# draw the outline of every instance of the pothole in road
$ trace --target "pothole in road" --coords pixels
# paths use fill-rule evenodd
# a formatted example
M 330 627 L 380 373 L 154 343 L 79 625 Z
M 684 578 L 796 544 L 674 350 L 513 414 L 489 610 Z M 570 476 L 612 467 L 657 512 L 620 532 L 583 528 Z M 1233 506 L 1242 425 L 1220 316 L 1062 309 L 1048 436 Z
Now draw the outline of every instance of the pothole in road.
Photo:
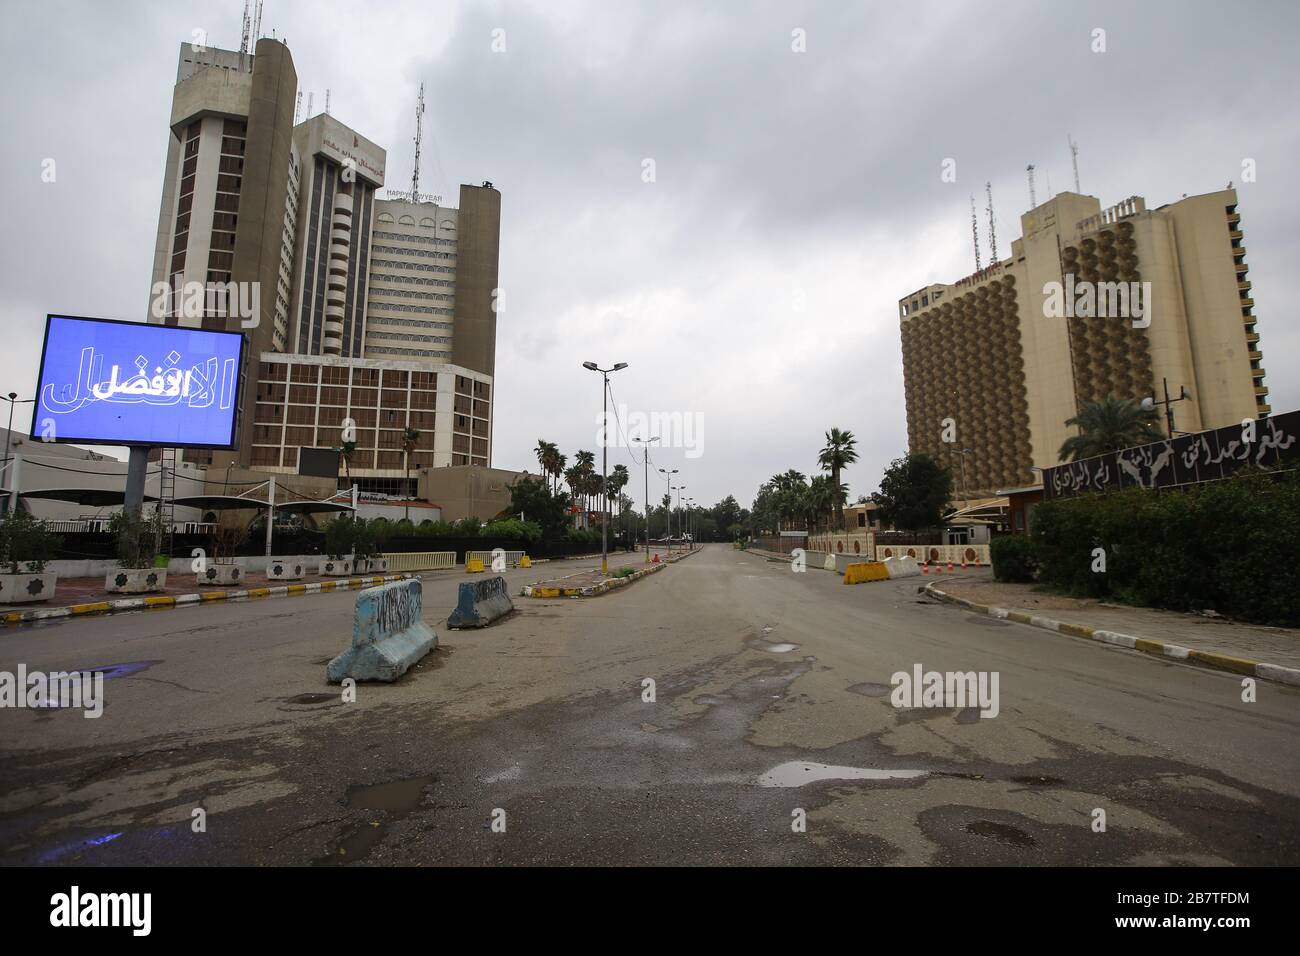
M 1037 847 L 1036 841 L 1028 834 L 1016 827 L 987 820 L 980 820 L 967 824 L 964 828 L 967 832 L 987 838 L 1006 845 L 1024 848 Z
M 341 702 L 341 694 L 335 693 L 305 693 L 284 699 L 285 703 L 306 705 L 337 702 Z
M 1011 778 L 1012 782 L 1018 783 L 1029 786 L 1058 786 L 1066 783 L 1066 781 L 1058 777 L 1038 775 L 1025 775 Z
M 853 684 L 846 689 L 850 692 L 871 697 L 883 697 L 888 696 L 891 692 L 893 688 L 889 685 L 874 683 L 864 683 Z
M 342 864 L 363 859 L 384 839 L 390 826 L 415 811 L 422 802 L 426 788 L 437 780 L 435 774 L 370 785 L 355 785 L 349 788 L 345 797 L 347 808 L 357 810 L 382 812 L 385 816 L 380 820 L 370 819 L 348 832 L 329 856 L 315 861 L 318 865 Z
M 773 653 L 783 654 L 798 649 L 799 645 L 791 643 L 772 643 L 761 645 L 761 649 Z
M 756 782 L 760 787 L 798 787 L 824 780 L 872 780 L 909 779 L 924 776 L 929 772 L 922 770 L 890 770 L 829 765 L 804 761 L 791 761 L 776 766 L 759 777 Z

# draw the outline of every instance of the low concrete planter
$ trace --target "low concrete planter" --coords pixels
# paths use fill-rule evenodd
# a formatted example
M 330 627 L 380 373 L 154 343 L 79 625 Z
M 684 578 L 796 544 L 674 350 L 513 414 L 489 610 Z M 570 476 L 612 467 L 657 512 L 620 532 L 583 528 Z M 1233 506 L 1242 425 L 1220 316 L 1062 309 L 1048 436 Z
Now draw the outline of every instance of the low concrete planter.
M 58 577 L 57 573 L 21 573 L 16 575 L 12 574 L 0 574 L 0 604 L 10 604 L 44 602 L 50 599 L 54 594 Z
M 387 573 L 389 569 L 389 558 L 370 558 L 368 559 L 361 559 L 356 562 L 356 569 L 357 573 Z
M 268 563 L 266 573 L 268 580 L 285 580 L 292 581 L 301 580 L 306 572 L 306 563 L 304 559 L 299 557 L 290 557 L 282 558 L 272 557 Z
M 354 572 L 354 561 L 349 558 L 338 559 L 326 558 L 320 562 L 319 574 L 323 576 L 336 577 L 351 576 Z
M 154 568 L 137 569 L 119 568 L 109 572 L 106 576 L 105 590 L 109 593 L 136 594 L 161 592 L 166 588 L 167 570 Z
M 196 574 L 196 586 L 230 586 L 242 584 L 244 576 L 244 569 L 238 563 L 221 563 L 209 562 L 203 572 Z

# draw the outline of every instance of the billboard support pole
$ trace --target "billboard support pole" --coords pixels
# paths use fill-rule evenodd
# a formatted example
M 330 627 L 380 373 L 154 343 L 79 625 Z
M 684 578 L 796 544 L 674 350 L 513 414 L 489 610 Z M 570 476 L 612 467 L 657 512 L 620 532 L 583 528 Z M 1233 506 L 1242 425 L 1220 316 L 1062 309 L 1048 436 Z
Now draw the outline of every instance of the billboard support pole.
M 9 493 L 6 497 L 8 513 L 15 513 L 18 507 L 18 496 L 21 490 L 21 470 L 22 458 L 20 452 L 13 452 L 8 462 Z
M 268 486 L 268 507 L 265 542 L 265 556 L 270 557 L 272 553 L 272 541 L 274 514 L 276 487 L 276 480 L 274 474 L 270 478 Z
M 130 446 L 129 452 L 128 466 L 124 502 L 124 511 L 129 515 L 139 516 L 142 510 L 148 461 L 149 448 L 144 446 Z

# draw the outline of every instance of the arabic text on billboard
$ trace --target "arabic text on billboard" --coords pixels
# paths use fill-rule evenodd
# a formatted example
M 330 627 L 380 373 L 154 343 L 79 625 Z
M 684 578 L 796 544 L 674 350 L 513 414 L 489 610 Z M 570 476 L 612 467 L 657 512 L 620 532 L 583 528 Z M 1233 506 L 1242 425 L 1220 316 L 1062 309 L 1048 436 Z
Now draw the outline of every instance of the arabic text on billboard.
M 33 438 L 88 443 L 224 448 L 234 447 L 242 341 L 241 334 L 109 320 L 49 316 L 32 431 Z
M 1044 497 L 1049 499 L 1130 487 L 1158 488 L 1180 486 L 1224 479 L 1248 469 L 1277 470 L 1300 467 L 1300 411 L 1282 414 L 1148 444 L 1045 469 L 1044 476 Z

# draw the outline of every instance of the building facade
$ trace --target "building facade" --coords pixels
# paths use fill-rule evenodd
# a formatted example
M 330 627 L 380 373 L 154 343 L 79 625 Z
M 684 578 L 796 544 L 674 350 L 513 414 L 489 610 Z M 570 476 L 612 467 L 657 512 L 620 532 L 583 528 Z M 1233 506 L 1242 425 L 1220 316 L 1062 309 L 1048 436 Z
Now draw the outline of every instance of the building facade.
M 252 54 L 181 46 L 170 124 L 149 310 L 149 322 L 242 331 L 249 341 L 238 448 L 233 452 L 185 450 L 189 463 L 293 473 L 302 447 L 341 447 L 344 424 L 355 426 L 358 444 L 347 469 L 351 478 L 373 493 L 406 493 L 420 467 L 490 466 L 501 194 L 489 184 L 460 187 L 460 207 L 378 198 L 385 179 L 386 150 L 326 113 L 295 123 L 297 79 L 287 46 L 262 38 Z M 420 433 L 407 481 L 401 435 L 408 426 Z M 206 290 L 197 307 L 185 290 L 194 285 Z
M 1184 387 L 1190 398 L 1174 405 L 1178 432 L 1219 427 L 1268 414 L 1266 387 L 1235 190 L 1227 189 L 1148 210 L 1139 196 L 1103 210 L 1095 197 L 1063 192 L 1021 216 L 1022 236 L 1012 242 L 1012 255 L 952 284 L 929 285 L 899 301 L 910 451 L 926 453 L 957 471 L 964 464 L 965 495 L 976 497 L 1035 482 L 1035 470 L 1056 465 L 1060 446 L 1076 429 L 1065 425 L 1085 400 L 1163 398 L 1166 383 L 1173 397 Z

